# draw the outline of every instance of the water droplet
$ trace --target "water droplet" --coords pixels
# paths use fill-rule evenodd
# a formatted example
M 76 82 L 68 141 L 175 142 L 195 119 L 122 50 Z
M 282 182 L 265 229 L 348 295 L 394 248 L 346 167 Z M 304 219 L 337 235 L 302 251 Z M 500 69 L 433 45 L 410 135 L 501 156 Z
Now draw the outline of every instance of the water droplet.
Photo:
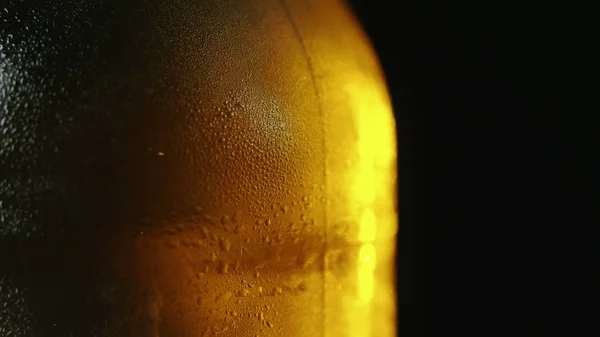
M 237 226 L 236 227 L 234 231 L 235 234 L 239 234 L 245 231 L 245 226 L 242 224 Z
M 208 238 L 209 232 L 207 228 L 205 227 L 207 226 L 202 225 L 200 228 L 201 233 L 204 238 Z
M 191 245 L 195 248 L 200 248 L 205 246 L 205 243 L 200 239 L 193 239 Z
M 212 330 L 214 335 L 219 335 L 225 333 L 228 329 L 227 325 L 222 328 L 215 327 L 214 326 Z
M 207 298 L 199 297 L 198 297 L 197 301 L 197 305 L 201 307 L 206 307 L 208 303 L 209 300 Z
M 231 245 L 229 240 L 225 238 L 221 238 L 219 241 L 219 245 L 222 250 L 226 252 L 227 252 L 231 249 L 230 248 Z
M 226 301 L 230 299 L 233 295 L 234 294 L 230 291 L 227 291 L 219 295 L 215 298 L 215 300 L 217 303 Z
M 242 289 L 238 292 L 238 296 L 243 297 L 247 297 L 250 293 L 251 292 L 247 289 Z
M 305 255 L 301 255 L 298 259 L 297 261 L 299 265 L 300 265 L 305 269 L 312 265 L 315 261 L 317 257 L 317 254 L 315 253 L 310 253 L 312 254 Z
M 226 263 L 221 261 L 220 265 L 219 263 L 218 272 L 221 274 L 226 274 L 228 272 L 229 264 Z
M 303 281 L 299 283 L 297 289 L 301 291 L 306 291 L 307 289 L 307 287 L 305 281 Z

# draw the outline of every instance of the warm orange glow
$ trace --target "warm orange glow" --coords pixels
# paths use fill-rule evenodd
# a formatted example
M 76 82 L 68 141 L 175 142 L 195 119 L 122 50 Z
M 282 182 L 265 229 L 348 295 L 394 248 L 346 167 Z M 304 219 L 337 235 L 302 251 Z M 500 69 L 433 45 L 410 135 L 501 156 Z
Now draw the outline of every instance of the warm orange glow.
M 359 230 L 359 234 L 358 239 L 362 242 L 371 242 L 375 241 L 376 237 L 377 229 L 377 220 L 372 210 L 369 208 L 364 211 L 360 220 Z
M 355 337 L 390 337 L 395 335 L 395 291 L 392 282 L 395 271 L 393 261 L 395 255 L 394 240 L 397 230 L 397 215 L 394 208 L 395 192 L 395 171 L 396 159 L 395 128 L 389 99 L 380 78 L 355 71 L 346 71 L 343 86 L 349 100 L 357 136 L 355 140 L 356 162 L 349 176 L 349 207 L 358 211 L 358 231 L 356 239 L 360 246 L 357 257 L 356 278 L 356 291 L 358 301 L 353 310 L 348 311 L 349 320 L 354 321 L 346 336 Z
M 359 253 L 358 276 L 358 295 L 360 302 L 367 303 L 372 300 L 375 285 L 373 271 L 374 273 L 376 262 L 376 249 L 372 243 L 366 243 L 361 246 Z

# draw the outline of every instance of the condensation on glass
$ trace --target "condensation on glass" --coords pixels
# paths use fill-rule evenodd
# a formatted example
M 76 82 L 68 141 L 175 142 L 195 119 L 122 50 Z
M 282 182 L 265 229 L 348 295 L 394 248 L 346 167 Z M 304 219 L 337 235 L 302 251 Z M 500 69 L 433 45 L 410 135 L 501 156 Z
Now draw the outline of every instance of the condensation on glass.
M 114 337 L 262 336 L 384 337 L 396 334 L 395 239 L 397 230 L 395 126 L 383 75 L 370 44 L 345 3 L 336 0 L 208 1 L 33 1 L 29 4 L 7 0 L 0 7 L 0 335 L 20 337 L 73 336 Z

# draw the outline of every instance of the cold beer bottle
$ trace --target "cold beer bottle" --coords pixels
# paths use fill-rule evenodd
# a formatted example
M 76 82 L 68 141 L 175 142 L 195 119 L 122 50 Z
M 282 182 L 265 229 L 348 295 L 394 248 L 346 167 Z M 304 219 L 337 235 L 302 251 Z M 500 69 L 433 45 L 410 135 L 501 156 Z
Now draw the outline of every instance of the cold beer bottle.
M 5 0 L 0 6 L 0 336 L 7 337 L 256 337 L 386 337 L 395 335 L 395 239 L 397 228 L 395 126 L 384 79 L 373 50 L 347 5 L 339 0 L 93 0 Z

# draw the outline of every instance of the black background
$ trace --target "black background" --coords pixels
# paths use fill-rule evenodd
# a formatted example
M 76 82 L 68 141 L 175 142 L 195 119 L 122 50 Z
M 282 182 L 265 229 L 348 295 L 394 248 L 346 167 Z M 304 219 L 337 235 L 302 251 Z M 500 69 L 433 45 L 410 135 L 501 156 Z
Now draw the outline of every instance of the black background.
M 404 337 L 421 336 L 546 336 L 548 332 L 576 336 L 586 318 L 575 294 L 564 295 L 570 302 L 564 302 L 559 293 L 579 287 L 573 266 L 569 261 L 575 246 L 566 239 L 566 233 L 575 221 L 575 213 L 568 206 L 575 198 L 574 168 L 571 163 L 572 143 L 565 141 L 579 132 L 568 129 L 569 114 L 552 112 L 556 97 L 565 94 L 557 87 L 566 83 L 558 79 L 568 61 L 560 58 L 564 40 L 574 38 L 565 31 L 566 6 L 559 14 L 548 15 L 548 5 L 448 1 L 445 5 L 413 1 L 381 1 L 349 0 L 375 47 L 386 75 L 396 114 L 399 150 L 399 192 L 400 224 L 398 258 L 399 335 Z M 578 316 L 577 321 L 570 321 L 567 317 Z

